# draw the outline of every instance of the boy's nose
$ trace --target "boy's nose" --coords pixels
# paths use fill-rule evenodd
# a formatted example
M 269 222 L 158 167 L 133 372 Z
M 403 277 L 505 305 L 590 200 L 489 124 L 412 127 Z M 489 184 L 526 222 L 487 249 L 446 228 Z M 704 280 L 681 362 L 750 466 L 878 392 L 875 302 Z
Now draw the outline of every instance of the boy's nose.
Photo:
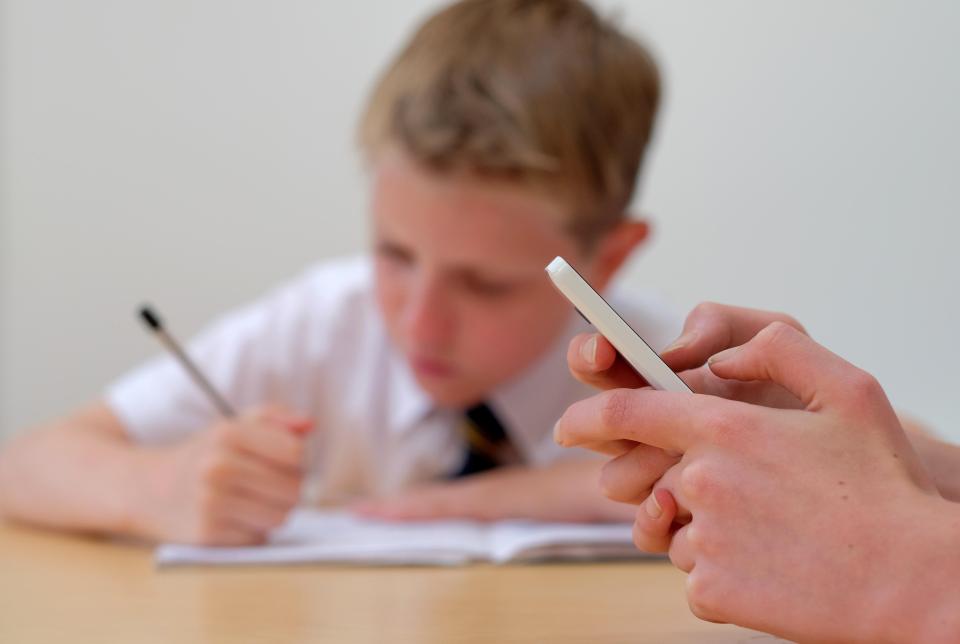
M 417 280 L 410 293 L 404 310 L 403 321 L 404 330 L 413 348 L 431 351 L 443 350 L 447 347 L 452 337 L 455 324 L 451 304 L 443 286 L 438 280 L 429 277 Z

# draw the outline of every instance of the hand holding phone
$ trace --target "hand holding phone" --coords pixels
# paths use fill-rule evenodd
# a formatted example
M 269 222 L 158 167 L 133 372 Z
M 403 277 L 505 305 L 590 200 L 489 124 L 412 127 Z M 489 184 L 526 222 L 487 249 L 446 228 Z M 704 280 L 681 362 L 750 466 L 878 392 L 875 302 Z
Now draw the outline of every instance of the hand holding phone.
M 656 389 L 687 393 L 693 392 L 663 361 L 638 333 L 627 324 L 623 319 L 582 277 L 574 268 L 561 257 L 556 257 L 546 268 L 546 272 L 559 291 L 573 304 L 580 314 L 610 342 L 637 373 Z

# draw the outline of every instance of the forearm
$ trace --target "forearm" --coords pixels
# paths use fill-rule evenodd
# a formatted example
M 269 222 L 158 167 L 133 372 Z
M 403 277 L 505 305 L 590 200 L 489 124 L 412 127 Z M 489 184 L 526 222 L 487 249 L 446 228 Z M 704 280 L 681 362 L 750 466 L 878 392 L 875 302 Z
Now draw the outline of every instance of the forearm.
M 884 626 L 882 630 L 891 641 L 935 643 L 960 641 L 960 585 L 956 582 L 960 575 L 960 505 L 938 498 L 927 497 L 918 504 L 906 504 L 915 510 L 912 517 L 905 517 L 896 557 L 887 564 L 890 572 L 890 592 L 885 593 L 887 601 L 878 620 Z
M 922 430 L 917 425 L 904 423 L 905 428 L 913 446 L 927 470 L 933 478 L 938 489 L 944 498 L 954 502 L 960 502 L 960 446 L 948 443 L 938 439 Z
M 960 446 L 955 445 L 940 441 L 931 440 L 925 451 L 921 456 L 928 469 L 932 473 L 938 488 L 945 499 L 956 502 L 960 502 Z
M 121 438 L 84 431 L 66 424 L 42 428 L 12 440 L 0 454 L 0 516 L 49 527 L 87 531 L 128 534 L 133 532 L 131 511 L 135 505 L 134 496 L 148 453 Z

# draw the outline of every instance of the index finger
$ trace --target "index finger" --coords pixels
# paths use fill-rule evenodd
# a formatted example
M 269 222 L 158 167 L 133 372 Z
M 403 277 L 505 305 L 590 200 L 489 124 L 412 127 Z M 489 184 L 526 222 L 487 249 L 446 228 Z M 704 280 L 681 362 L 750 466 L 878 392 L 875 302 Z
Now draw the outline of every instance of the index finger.
M 643 389 L 637 390 L 617 389 L 601 393 L 571 405 L 555 426 L 554 439 L 563 447 L 590 446 L 600 443 L 627 440 L 654 446 L 676 453 L 683 453 L 695 444 L 715 441 L 718 433 L 737 428 L 748 429 L 754 425 L 756 415 L 772 411 L 710 396 Z
M 749 341 L 766 327 L 775 322 L 782 322 L 806 334 L 806 330 L 797 320 L 783 313 L 766 311 L 726 305 L 709 302 L 705 302 L 696 306 L 687 317 L 681 336 L 661 354 L 662 359 L 675 371 L 683 371 L 702 366 L 712 355 L 729 348 L 741 345 Z
M 285 426 L 279 423 L 244 419 L 237 424 L 234 435 L 237 446 L 249 454 L 267 461 L 275 466 L 298 471 L 302 469 L 305 450 L 305 438 L 291 431 Z

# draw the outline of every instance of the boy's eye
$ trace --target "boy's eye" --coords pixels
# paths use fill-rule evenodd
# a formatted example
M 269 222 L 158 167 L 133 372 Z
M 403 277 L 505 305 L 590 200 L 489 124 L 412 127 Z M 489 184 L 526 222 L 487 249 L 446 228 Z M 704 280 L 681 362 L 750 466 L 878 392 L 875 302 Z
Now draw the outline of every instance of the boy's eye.
M 490 280 L 473 276 L 464 276 L 464 284 L 468 290 L 479 295 L 491 297 L 504 296 L 509 294 L 515 290 L 516 286 L 513 282 Z
M 378 242 L 376 245 L 376 252 L 380 257 L 389 261 L 406 264 L 411 264 L 413 261 L 413 256 L 409 251 L 397 245 L 387 242 Z

